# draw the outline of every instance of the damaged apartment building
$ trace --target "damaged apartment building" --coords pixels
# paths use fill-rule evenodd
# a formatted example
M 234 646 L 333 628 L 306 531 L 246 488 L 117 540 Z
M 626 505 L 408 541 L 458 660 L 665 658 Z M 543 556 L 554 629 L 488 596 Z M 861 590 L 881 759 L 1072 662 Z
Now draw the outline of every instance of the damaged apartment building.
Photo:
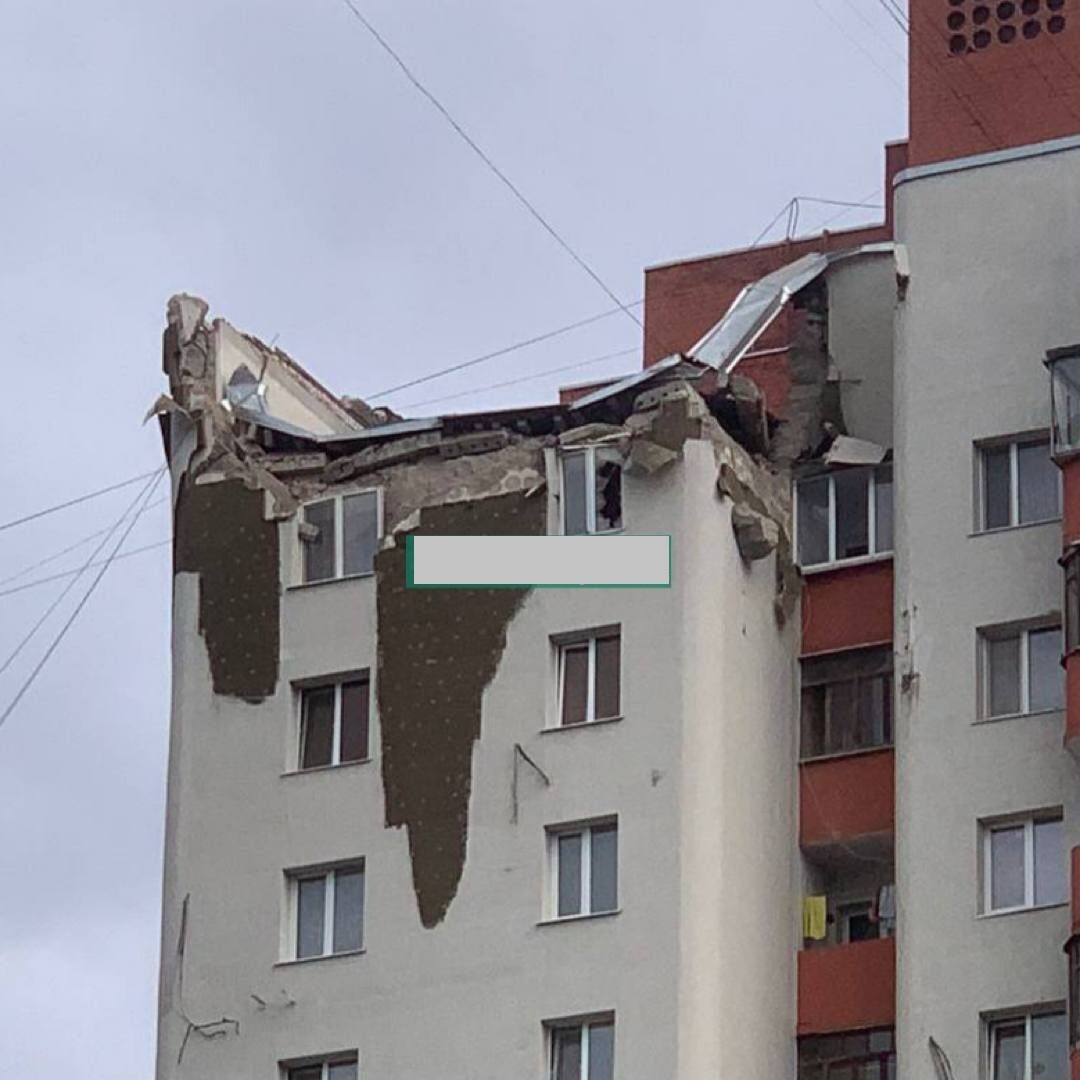
M 157 1080 L 265 1080 L 895 1080 L 1080 1080 L 1080 53 L 1076 0 L 911 0 L 910 137 L 887 147 L 884 222 L 646 269 L 643 367 L 625 378 L 562 390 L 556 403 L 416 418 L 326 390 L 305 368 L 182 295 L 168 302 L 163 361 L 169 390 L 155 403 L 171 473 L 174 517 L 173 672 Z M 409 588 L 405 544 L 410 535 L 670 535 L 674 572 L 668 589 Z

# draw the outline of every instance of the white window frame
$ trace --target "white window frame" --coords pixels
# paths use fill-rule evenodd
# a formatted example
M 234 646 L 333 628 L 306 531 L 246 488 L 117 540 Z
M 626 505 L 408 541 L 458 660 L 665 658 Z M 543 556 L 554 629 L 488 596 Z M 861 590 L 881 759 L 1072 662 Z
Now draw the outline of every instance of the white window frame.
M 329 1080 L 329 1070 L 333 1067 L 341 1065 L 355 1065 L 357 1069 L 357 1075 L 359 1078 L 359 1056 L 355 1051 L 342 1055 L 332 1055 L 331 1057 L 304 1062 L 305 1061 L 282 1063 L 280 1070 L 281 1080 L 288 1080 L 295 1072 L 320 1066 L 322 1080 Z
M 552 921 L 570 921 L 583 918 L 615 914 L 619 911 L 618 900 L 615 908 L 594 912 L 591 892 L 592 836 L 594 829 L 615 829 L 617 852 L 615 866 L 616 898 L 619 892 L 619 858 L 618 854 L 619 826 L 617 817 L 590 819 L 582 823 L 547 827 L 547 835 L 549 880 L 547 917 Z M 581 835 L 581 855 L 578 888 L 579 912 L 561 916 L 558 911 L 560 870 L 559 861 L 559 838 L 575 835 Z
M 983 628 L 978 631 L 980 700 L 979 711 L 981 721 L 990 721 L 1059 712 L 1064 708 L 1064 688 L 1063 690 L 1063 705 L 1033 712 L 1031 708 L 1030 653 L 1030 637 L 1032 633 L 1054 630 L 1062 635 L 1062 627 L 1058 622 L 1027 624 L 1007 624 Z M 991 642 L 1019 638 L 1018 646 L 1020 651 L 1018 671 L 1019 687 L 1019 712 L 994 714 L 990 712 L 991 681 Z
M 384 492 L 382 487 L 366 487 L 359 489 L 329 494 L 307 500 L 301 507 L 299 521 L 306 522 L 305 513 L 307 507 L 327 502 L 334 502 L 334 573 L 330 577 L 308 582 L 304 578 L 305 542 L 298 534 L 298 548 L 299 562 L 297 580 L 300 585 L 316 585 L 334 581 L 370 577 L 375 570 L 344 574 L 344 514 L 343 503 L 346 498 L 374 493 L 376 497 L 376 540 L 381 541 L 384 535 Z
M 1048 1016 L 1064 1016 L 1066 1024 L 1066 1055 L 1069 1049 L 1068 1034 L 1069 1020 L 1067 1010 L 1064 1006 L 1058 1007 L 1054 1006 L 1025 1012 L 992 1016 L 985 1021 L 986 1041 L 986 1074 L 990 1080 L 998 1080 L 995 1074 L 995 1031 L 998 1027 L 1017 1025 L 1022 1019 L 1025 1027 L 1025 1059 L 1024 1074 L 1025 1080 L 1035 1080 L 1032 1073 L 1033 1039 L 1033 1021 L 1038 1018 Z
M 977 457 L 976 533 L 990 533 L 1053 522 L 1061 519 L 1063 492 L 1060 472 L 1057 478 L 1058 490 L 1058 506 L 1055 516 L 1020 523 L 1019 459 L 1018 454 L 1019 446 L 1043 441 L 1047 442 L 1047 454 L 1049 459 L 1052 449 L 1051 436 L 1048 432 L 1035 431 L 976 442 Z M 987 482 L 986 455 L 988 451 L 999 450 L 1007 446 L 1009 450 L 1009 523 L 1002 525 L 988 526 L 986 522 L 987 514 Z
M 289 938 L 288 959 L 299 963 L 338 956 L 355 955 L 366 951 L 366 912 L 367 870 L 366 859 L 358 859 L 330 866 L 287 871 L 288 886 Z M 364 905 L 361 915 L 361 945 L 359 949 L 352 949 L 333 952 L 333 938 L 338 872 L 349 873 L 358 871 L 362 874 Z M 300 908 L 299 901 L 299 886 L 302 881 L 311 881 L 325 878 L 322 952 L 306 957 L 298 957 Z
M 982 914 L 987 915 L 998 915 L 1061 906 L 1068 899 L 1046 904 L 1036 904 L 1035 899 L 1035 827 L 1037 823 L 1063 821 L 1063 814 L 1050 812 L 1043 814 L 1033 814 L 1023 817 L 1001 819 L 982 823 L 983 839 L 983 891 Z M 1014 829 L 1023 825 L 1024 833 L 1024 900 L 1023 904 L 999 908 L 992 907 L 993 898 L 992 885 L 993 860 L 992 853 L 992 837 L 995 832 Z
M 343 690 L 345 684 L 366 682 L 368 687 L 368 711 L 367 744 L 365 757 L 344 763 L 348 765 L 367 763 L 371 760 L 372 683 L 369 671 L 330 680 L 301 685 L 296 688 L 297 712 L 297 736 L 295 740 L 295 769 L 299 772 L 313 772 L 320 769 L 341 767 L 341 745 Z M 334 709 L 331 760 L 327 765 L 303 767 L 303 757 L 305 728 L 304 719 L 304 694 L 315 691 L 334 689 Z
M 621 625 L 589 631 L 579 636 L 554 639 L 556 671 L 556 692 L 555 713 L 551 727 L 561 730 L 579 728 L 592 724 L 605 723 L 621 719 L 623 711 L 623 695 L 622 630 Z M 595 714 L 596 706 L 597 645 L 598 639 L 616 637 L 619 641 L 619 710 L 616 716 L 597 718 Z M 587 693 L 585 721 L 577 724 L 563 724 L 565 677 L 565 651 L 588 645 Z
M 545 1025 L 548 1033 L 548 1059 L 547 1080 L 555 1080 L 555 1067 L 556 1033 L 576 1030 L 580 1032 L 580 1046 L 581 1054 L 579 1074 L 583 1079 L 589 1076 L 591 1041 L 591 1028 L 596 1027 L 610 1026 L 615 1029 L 615 1014 L 609 1014 L 575 1021 L 561 1021 L 551 1022 Z
M 596 497 L 596 469 L 598 452 L 614 448 L 594 445 L 585 446 L 564 448 L 559 455 L 560 483 L 560 527 L 563 535 L 613 535 L 621 532 L 626 528 L 624 524 L 612 529 L 598 529 Z M 587 532 L 583 534 L 567 534 L 566 529 L 566 510 L 567 506 L 565 474 L 565 462 L 568 457 L 580 454 L 586 457 L 586 524 Z M 620 492 L 624 477 L 620 473 Z M 622 518 L 625 523 L 625 511 Z
M 798 565 L 807 572 L 814 572 L 836 566 L 885 558 L 892 555 L 894 550 L 892 546 L 878 550 L 876 503 L 877 470 L 892 463 L 885 462 L 877 466 L 861 466 L 857 469 L 869 472 L 867 517 L 868 533 L 868 553 L 865 555 L 837 558 L 837 533 L 835 483 L 838 470 L 834 469 L 801 477 L 795 481 L 796 488 L 795 497 L 792 501 L 793 531 L 797 550 L 799 541 L 798 518 L 798 488 L 800 484 L 827 479 L 828 483 L 828 559 L 802 567 L 800 550 L 796 551 Z M 895 473 L 892 485 L 895 499 Z

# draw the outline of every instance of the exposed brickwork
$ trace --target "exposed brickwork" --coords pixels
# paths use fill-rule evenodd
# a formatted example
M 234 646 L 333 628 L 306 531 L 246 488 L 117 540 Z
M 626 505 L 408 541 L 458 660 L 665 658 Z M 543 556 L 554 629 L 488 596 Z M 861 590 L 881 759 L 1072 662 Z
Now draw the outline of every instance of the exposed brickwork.
M 1013 3 L 986 3 L 979 0 L 911 0 L 910 99 L 910 164 L 921 165 L 1080 133 L 1080 3 L 1076 0 L 1017 0 Z

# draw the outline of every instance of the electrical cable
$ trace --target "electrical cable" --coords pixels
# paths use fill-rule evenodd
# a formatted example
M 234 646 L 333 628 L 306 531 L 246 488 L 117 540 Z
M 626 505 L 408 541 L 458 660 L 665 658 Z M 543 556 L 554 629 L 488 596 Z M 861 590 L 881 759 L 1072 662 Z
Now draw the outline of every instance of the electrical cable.
M 52 574 L 41 578 L 37 578 L 25 583 L 0 590 L 0 598 L 22 592 L 56 581 L 62 580 L 80 572 L 77 568 Z M 166 546 L 172 543 L 171 537 L 162 540 L 131 549 L 118 555 L 114 561 L 119 562 L 139 554 Z M 91 569 L 103 565 L 104 560 L 89 564 Z
M 894 74 L 887 69 L 879 62 L 878 58 L 850 33 L 846 26 L 827 8 L 822 0 L 814 0 L 815 5 L 852 45 L 856 48 L 897 88 L 902 89 L 901 84 Z
M 111 492 L 124 488 L 154 475 L 160 470 L 155 469 L 138 475 L 128 479 L 96 490 L 80 496 L 4 523 L 0 523 L 0 531 L 4 531 L 25 523 L 90 500 Z
M 31 671 L 0 716 L 0 728 L 6 722 L 55 652 L 71 627 L 93 594 L 124 543 L 156 488 L 166 473 L 166 467 L 162 466 L 146 489 L 143 506 L 130 520 L 107 558 L 39 661 Z
M 393 61 L 413 86 L 440 114 L 466 144 L 513 195 L 526 210 L 574 261 L 639 328 L 643 327 L 642 322 L 606 283 L 592 267 L 560 234 L 468 133 L 436 96 L 420 80 L 373 24 L 360 10 L 353 0 L 341 0 L 348 9 Z

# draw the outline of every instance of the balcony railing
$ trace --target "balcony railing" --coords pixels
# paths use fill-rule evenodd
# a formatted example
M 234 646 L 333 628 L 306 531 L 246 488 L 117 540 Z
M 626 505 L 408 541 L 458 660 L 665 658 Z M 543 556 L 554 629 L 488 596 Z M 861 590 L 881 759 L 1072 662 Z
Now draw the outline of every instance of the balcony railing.
M 799 1036 L 894 1026 L 895 1021 L 895 938 L 883 938 L 824 948 L 805 950 L 798 954 L 798 1009 L 797 1032 Z
M 866 838 L 891 839 L 895 817 L 894 752 L 891 746 L 854 754 L 808 761 L 800 764 L 800 843 L 804 849 L 833 845 L 842 845 Z

